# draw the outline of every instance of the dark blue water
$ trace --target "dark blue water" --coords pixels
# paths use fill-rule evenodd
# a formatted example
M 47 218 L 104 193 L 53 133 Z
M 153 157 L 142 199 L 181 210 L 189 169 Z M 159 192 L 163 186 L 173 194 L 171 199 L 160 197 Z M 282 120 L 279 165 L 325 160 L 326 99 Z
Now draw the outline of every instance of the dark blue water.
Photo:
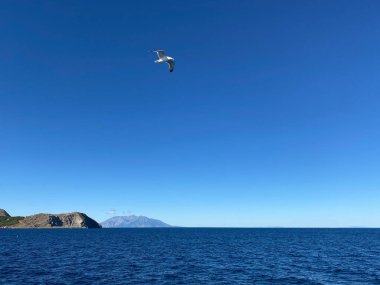
M 104 229 L 82 230 L 0 230 L 0 284 L 335 284 L 380 284 L 380 229 L 219 229 L 173 228 L 171 229 Z

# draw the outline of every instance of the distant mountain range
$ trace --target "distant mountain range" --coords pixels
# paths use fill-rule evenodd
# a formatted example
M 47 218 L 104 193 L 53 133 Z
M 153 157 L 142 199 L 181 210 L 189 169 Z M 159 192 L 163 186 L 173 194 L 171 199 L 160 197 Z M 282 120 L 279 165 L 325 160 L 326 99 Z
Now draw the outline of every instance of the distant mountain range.
M 139 216 L 131 215 L 129 216 L 116 216 L 106 220 L 106 221 L 102 222 L 101 224 L 103 228 L 150 228 L 169 227 L 173 227 L 161 221 L 156 219 L 152 219 L 144 216 Z

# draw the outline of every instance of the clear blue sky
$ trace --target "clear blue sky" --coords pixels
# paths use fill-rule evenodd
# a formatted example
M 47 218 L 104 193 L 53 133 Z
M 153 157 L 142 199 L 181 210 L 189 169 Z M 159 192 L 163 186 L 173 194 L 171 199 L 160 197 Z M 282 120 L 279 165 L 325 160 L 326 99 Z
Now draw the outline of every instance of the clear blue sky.
M 119 215 L 134 213 L 157 218 L 174 225 L 189 226 L 380 226 L 380 1 L 374 1 L 122 1 L 5 1 L 0 2 L 0 206 L 14 215 L 26 215 L 38 212 L 82 211 L 100 221 L 110 217 L 112 211 Z M 155 64 L 154 49 L 164 49 L 177 60 L 176 71 L 169 73 L 166 64 Z

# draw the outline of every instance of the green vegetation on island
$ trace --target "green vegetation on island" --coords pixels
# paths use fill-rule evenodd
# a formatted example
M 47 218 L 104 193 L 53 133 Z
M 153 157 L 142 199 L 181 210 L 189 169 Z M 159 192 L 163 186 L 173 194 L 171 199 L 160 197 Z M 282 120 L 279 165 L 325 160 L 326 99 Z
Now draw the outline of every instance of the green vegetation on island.
M 10 217 L 4 216 L 0 216 L 0 227 L 6 227 L 15 225 L 19 223 L 19 221 L 23 220 L 25 218 L 21 216 Z

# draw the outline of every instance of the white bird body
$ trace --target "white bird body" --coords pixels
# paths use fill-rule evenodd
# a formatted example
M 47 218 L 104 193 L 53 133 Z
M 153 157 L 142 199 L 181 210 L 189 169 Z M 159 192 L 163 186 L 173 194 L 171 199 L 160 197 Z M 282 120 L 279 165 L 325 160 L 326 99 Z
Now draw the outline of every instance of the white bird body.
M 159 58 L 160 59 L 153 61 L 156 63 L 160 63 L 164 62 L 168 63 L 169 67 L 169 71 L 171 72 L 175 69 L 174 68 L 175 63 L 174 58 L 170 57 L 165 55 L 165 51 L 163 50 L 157 50 L 153 52 L 156 52 Z

